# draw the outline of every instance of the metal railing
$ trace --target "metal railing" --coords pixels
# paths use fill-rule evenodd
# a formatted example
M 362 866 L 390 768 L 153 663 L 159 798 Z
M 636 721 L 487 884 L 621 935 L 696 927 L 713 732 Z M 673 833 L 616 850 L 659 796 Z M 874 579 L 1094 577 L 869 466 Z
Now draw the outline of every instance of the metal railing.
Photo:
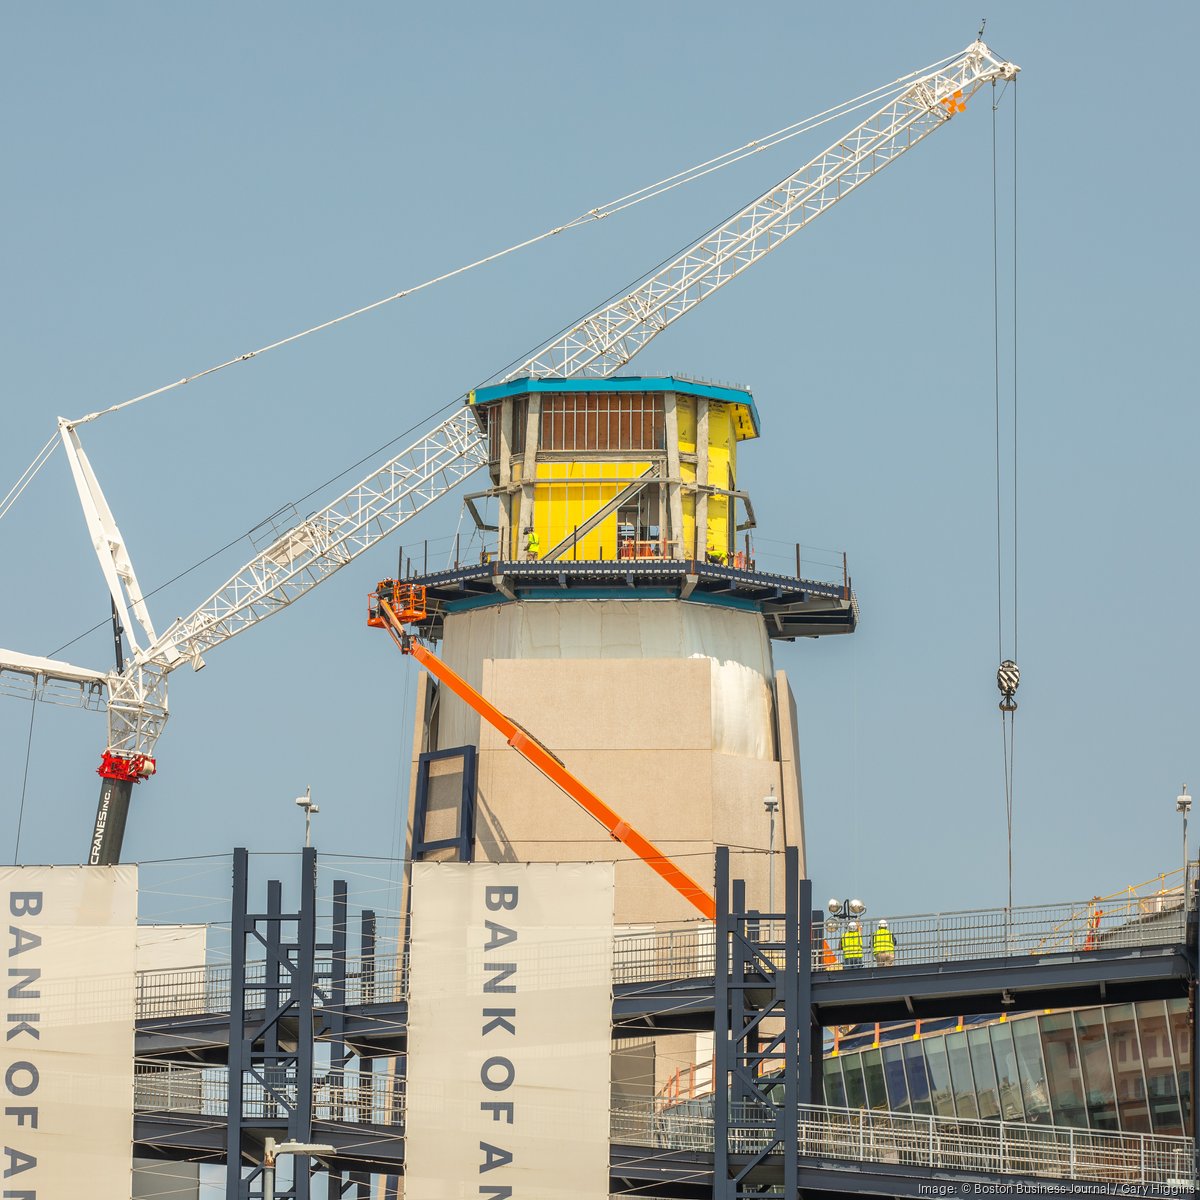
M 970 910 L 889 918 L 888 924 L 896 944 L 895 959 L 900 964 L 939 963 L 987 958 L 1019 957 L 1174 944 L 1184 941 L 1186 916 L 1180 887 L 1124 902 L 1099 900 L 1005 909 Z M 713 978 L 715 936 L 712 924 L 691 921 L 617 933 L 614 942 L 614 984 L 629 985 Z M 231 970 L 226 964 L 138 973 L 137 1010 L 138 1019 L 228 1012 Z M 369 960 L 347 960 L 346 1003 L 352 1006 L 397 1002 L 407 995 L 408 949 Z M 843 966 L 837 937 L 817 929 L 812 954 L 813 971 L 841 970 Z M 249 1008 L 261 1007 L 265 995 L 262 963 L 251 964 Z M 333 965 L 327 960 L 318 962 L 318 1005 L 330 1002 L 329 975 Z M 863 930 L 864 966 L 872 966 L 871 942 L 876 923 L 867 921 Z M 763 940 L 779 940 L 771 922 L 762 922 Z
M 1197 1183 L 1192 1165 L 1195 1142 L 1185 1137 L 1093 1131 L 1057 1126 L 951 1118 L 801 1105 L 799 1125 L 799 1150 L 801 1157 L 882 1163 L 935 1170 L 971 1172 L 995 1176 L 1013 1175 L 1170 1188 L 1191 1189 Z M 628 1108 L 612 1111 L 611 1128 L 614 1142 L 672 1150 L 711 1153 L 713 1149 L 713 1119 L 695 1106 L 682 1105 L 679 1109 L 655 1112 L 649 1108 Z M 730 1140 L 734 1153 L 750 1153 L 765 1147 L 771 1135 L 762 1127 L 763 1110 L 735 1103 L 730 1110 Z
M 888 918 L 888 927 L 894 938 L 896 963 L 940 963 L 990 958 L 1021 957 L 1181 943 L 1185 937 L 1185 916 L 1179 889 L 1132 909 L 1126 904 L 1106 908 L 1098 901 L 926 914 Z M 844 965 L 838 944 L 845 924 L 834 934 L 819 929 L 814 935 L 813 970 L 838 970 Z M 877 922 L 863 920 L 863 966 L 873 965 L 871 945 Z
M 154 1060 L 135 1060 L 135 1106 L 136 1110 L 225 1118 L 228 1110 L 228 1073 L 225 1067 L 205 1067 Z M 313 1120 L 395 1127 L 404 1126 L 404 1083 L 382 1073 L 364 1074 L 347 1072 L 319 1075 L 313 1080 Z M 294 1083 L 284 1075 L 270 1092 L 261 1080 L 247 1071 L 243 1085 L 243 1112 L 246 1117 L 287 1119 L 286 1098 L 295 1096 Z
M 1191 1188 L 1197 1183 L 1193 1170 L 1194 1141 L 1185 1137 L 1093 1131 L 1076 1128 L 801 1105 L 798 1131 L 801 1157 L 881 1163 L 938 1170 L 1041 1177 L 1134 1185 Z M 139 1059 L 135 1063 L 135 1106 L 137 1110 L 222 1118 L 228 1114 L 227 1069 Z M 388 1127 L 403 1131 L 406 1101 L 403 1082 L 380 1073 L 319 1075 L 314 1085 L 314 1120 Z M 658 1111 L 652 1105 L 614 1109 L 610 1113 L 610 1140 L 618 1143 L 709 1154 L 714 1150 L 711 1100 Z M 762 1150 L 771 1136 L 763 1123 L 764 1109 L 736 1103 L 730 1109 L 730 1140 L 735 1154 Z M 244 1113 L 251 1118 L 287 1117 L 278 1095 L 289 1095 L 286 1078 L 270 1094 L 259 1079 L 247 1072 L 243 1089 Z
M 227 964 L 214 964 L 202 967 L 138 972 L 136 999 L 137 1018 L 142 1020 L 178 1016 L 227 1013 L 230 1007 L 231 967 Z M 392 1003 L 406 996 L 407 956 L 377 955 L 371 960 L 351 959 L 347 961 L 346 1004 L 355 1007 L 379 1003 Z M 266 986 L 263 962 L 248 964 L 247 1009 L 252 1010 L 265 1006 Z M 332 1002 L 331 976 L 332 962 L 319 959 L 316 963 L 317 989 L 316 1004 L 320 1008 Z

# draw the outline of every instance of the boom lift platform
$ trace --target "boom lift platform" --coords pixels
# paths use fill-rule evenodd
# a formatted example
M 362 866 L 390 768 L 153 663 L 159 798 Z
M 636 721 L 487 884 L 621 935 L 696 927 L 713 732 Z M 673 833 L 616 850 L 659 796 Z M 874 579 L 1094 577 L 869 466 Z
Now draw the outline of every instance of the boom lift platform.
M 403 654 L 411 656 L 500 733 L 512 748 L 607 830 L 610 836 L 633 852 L 709 920 L 715 920 L 715 898 L 637 830 L 612 810 L 533 735 L 513 722 L 404 627 L 426 618 L 426 590 L 423 586 L 385 578 L 369 596 L 368 626 L 386 629 Z

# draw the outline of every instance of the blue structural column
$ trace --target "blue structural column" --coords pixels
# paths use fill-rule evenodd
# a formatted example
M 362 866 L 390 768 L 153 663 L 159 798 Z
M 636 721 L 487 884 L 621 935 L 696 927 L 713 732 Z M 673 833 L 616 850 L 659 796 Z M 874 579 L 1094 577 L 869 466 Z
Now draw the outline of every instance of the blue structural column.
M 1191 1112 L 1192 1136 L 1194 1140 L 1193 1153 L 1193 1170 L 1196 1177 L 1200 1179 L 1200 897 L 1196 893 L 1196 877 L 1190 869 L 1185 869 L 1183 886 L 1185 922 L 1185 935 L 1190 952 L 1192 975 L 1190 986 L 1190 1000 L 1193 1041 L 1192 1053 Z
M 228 1066 L 227 1175 L 226 1192 L 227 1200 L 240 1200 L 242 1193 L 242 1130 L 243 1094 L 245 1067 L 245 1047 L 242 1034 L 245 1026 L 245 1001 L 248 881 L 248 851 L 243 847 L 234 850 L 231 915 L 230 966 L 230 1020 L 228 1046 Z
M 266 912 L 251 912 L 248 903 L 248 855 L 245 849 L 235 850 L 231 938 L 231 982 L 228 1066 L 228 1126 L 226 1200 L 254 1200 L 262 1197 L 262 1165 L 251 1157 L 251 1171 L 243 1176 L 243 1158 L 251 1149 L 246 1140 L 247 1131 L 255 1131 L 254 1152 L 264 1137 L 307 1143 L 312 1141 L 316 924 L 316 850 L 307 847 L 302 851 L 299 908 L 297 912 L 283 912 L 281 882 L 269 881 Z M 309 1158 L 293 1155 L 294 1183 L 286 1190 L 275 1188 L 276 1200 L 310 1200 Z M 260 977 L 252 978 L 246 950 L 251 940 L 263 948 Z
M 717 850 L 714 1065 L 714 1197 L 723 1200 L 757 1196 L 782 1181 L 784 1196 L 797 1195 L 800 1104 L 810 1102 L 813 1086 L 811 1023 L 811 884 L 799 879 L 798 849 L 785 849 L 785 900 L 782 912 L 762 913 L 748 909 L 744 880 L 730 880 L 728 849 Z
M 729 852 L 727 847 L 718 846 L 715 857 L 715 890 L 716 906 L 714 960 L 714 1064 L 713 1091 L 714 1200 L 721 1200 L 730 1194 L 729 1119 L 733 1016 L 731 1010 L 730 984 L 731 978 L 730 947 L 732 942 L 734 923 L 729 900 Z

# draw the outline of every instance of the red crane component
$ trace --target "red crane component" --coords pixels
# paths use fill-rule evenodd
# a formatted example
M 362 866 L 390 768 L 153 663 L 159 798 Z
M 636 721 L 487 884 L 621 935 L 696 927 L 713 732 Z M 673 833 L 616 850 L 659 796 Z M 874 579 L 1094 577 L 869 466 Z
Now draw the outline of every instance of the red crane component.
M 607 830 L 610 836 L 630 849 L 709 920 L 716 920 L 715 898 L 637 830 L 623 820 L 532 735 L 521 728 L 487 700 L 463 678 L 404 629 L 404 625 L 425 616 L 425 589 L 384 579 L 370 596 L 368 625 L 386 629 L 403 653 L 410 655 L 498 731 L 515 750 Z
M 140 782 L 156 773 L 156 760 L 152 757 L 140 754 L 129 756 L 120 756 L 104 751 L 101 765 L 96 772 L 105 779 L 132 783 Z

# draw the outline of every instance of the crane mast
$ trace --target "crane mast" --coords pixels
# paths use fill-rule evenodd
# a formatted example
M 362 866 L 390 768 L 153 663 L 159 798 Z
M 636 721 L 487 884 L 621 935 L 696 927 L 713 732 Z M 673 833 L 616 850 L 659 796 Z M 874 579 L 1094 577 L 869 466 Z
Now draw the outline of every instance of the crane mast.
M 130 611 L 145 637 L 144 646 L 130 633 L 132 655 L 124 667 L 104 674 L 0 649 L 0 691 L 40 699 L 64 699 L 95 708 L 99 691 L 107 691 L 108 745 L 100 765 L 101 797 L 87 859 L 95 866 L 118 862 L 132 785 L 155 772 L 154 749 L 167 719 L 166 677 L 180 665 L 204 666 L 203 654 L 289 605 L 487 464 L 487 440 L 474 410 L 464 406 L 324 508 L 294 525 L 233 575 L 190 614 L 156 635 L 126 547 L 70 420 L 60 420 L 60 432 L 116 614 L 128 632 Z M 651 339 L 960 112 L 985 84 L 1015 79 L 1019 67 L 996 58 L 980 40 L 936 70 L 923 75 L 827 149 L 702 238 L 623 297 L 600 308 L 545 345 L 506 377 L 605 377 L 625 366 Z

